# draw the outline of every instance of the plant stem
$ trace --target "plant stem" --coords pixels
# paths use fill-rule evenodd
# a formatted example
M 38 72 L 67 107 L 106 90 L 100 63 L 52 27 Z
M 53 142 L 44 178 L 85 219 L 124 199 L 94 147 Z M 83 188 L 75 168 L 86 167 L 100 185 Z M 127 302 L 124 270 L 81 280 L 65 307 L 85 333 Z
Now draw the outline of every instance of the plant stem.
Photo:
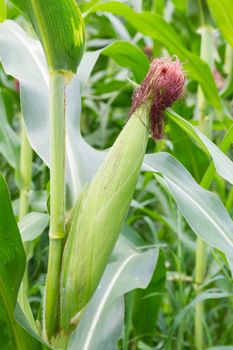
M 227 44 L 226 43 L 225 56 L 224 71 L 229 77 L 232 73 L 233 63 L 233 51 L 231 45 Z
M 21 183 L 19 203 L 19 221 L 28 213 L 29 205 L 29 197 L 30 189 L 32 178 L 32 164 L 33 152 L 28 139 L 23 117 L 21 117 L 21 136 L 20 163 L 19 167 L 20 173 L 20 183 Z M 18 298 L 19 303 L 22 309 L 27 316 L 30 321 L 31 325 L 36 329 L 35 323 L 30 305 L 27 297 L 28 285 L 28 277 L 27 264 L 26 267 L 22 282 L 20 288 Z M 27 257 L 30 249 L 30 242 L 26 242 L 24 246 Z
M 19 212 L 19 220 L 20 220 L 28 213 L 29 205 L 29 193 L 31 184 L 32 176 L 32 157 L 33 153 L 29 142 L 28 139 L 24 122 L 23 118 L 21 118 L 21 142 L 20 165 L 20 174 L 22 186 L 21 187 L 20 193 Z
M 200 16 L 200 21 L 201 25 L 204 25 L 205 23 L 204 15 L 203 10 L 203 8 L 201 0 L 198 0 L 198 4 Z
M 206 260 L 205 256 L 206 252 L 206 244 L 203 240 L 198 237 L 197 239 L 196 252 L 196 258 L 195 275 L 196 293 L 199 294 L 204 278 L 206 269 Z M 195 306 L 195 319 L 194 323 L 195 329 L 195 343 L 196 349 L 201 350 L 203 349 L 203 340 L 204 336 L 203 327 L 203 319 L 204 307 L 203 302 L 197 302 Z
M 198 296 L 202 284 L 204 280 L 206 268 L 206 244 L 202 239 L 198 237 L 197 239 L 196 254 L 195 278 L 196 292 Z M 202 59 L 208 63 L 211 68 L 213 67 L 213 43 L 212 32 L 211 28 L 206 27 L 202 27 L 200 31 L 201 35 L 201 51 L 200 55 Z M 204 306 L 202 302 L 198 302 L 195 306 L 195 317 L 194 321 L 195 331 L 195 345 L 197 350 L 203 350 L 204 346 L 203 318 L 204 310 Z M 198 101 L 199 123 L 199 127 L 204 133 L 208 133 L 208 121 L 205 115 L 205 98 L 200 86 L 198 88 Z M 206 180 L 210 181 L 207 176 Z
M 50 235 L 48 270 L 46 286 L 45 307 L 45 324 L 44 331 L 49 340 L 59 326 L 59 306 L 60 274 L 63 244 L 63 240 L 65 236 L 65 79 L 64 75 L 58 73 L 50 76 L 50 161 L 51 165 L 50 170 Z

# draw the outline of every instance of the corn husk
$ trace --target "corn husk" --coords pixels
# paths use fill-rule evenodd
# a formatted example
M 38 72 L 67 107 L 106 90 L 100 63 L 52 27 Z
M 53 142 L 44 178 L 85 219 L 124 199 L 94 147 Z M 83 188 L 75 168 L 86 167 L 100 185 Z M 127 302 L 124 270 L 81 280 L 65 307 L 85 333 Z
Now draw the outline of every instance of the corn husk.
M 71 319 L 85 306 L 90 299 L 98 285 L 123 224 L 133 196 L 146 149 L 149 132 L 148 126 L 150 103 L 148 102 L 138 108 L 128 121 L 126 125 L 118 137 L 92 181 L 81 196 L 73 214 L 69 235 L 64 249 L 61 276 L 61 327 L 64 328 L 68 327 Z

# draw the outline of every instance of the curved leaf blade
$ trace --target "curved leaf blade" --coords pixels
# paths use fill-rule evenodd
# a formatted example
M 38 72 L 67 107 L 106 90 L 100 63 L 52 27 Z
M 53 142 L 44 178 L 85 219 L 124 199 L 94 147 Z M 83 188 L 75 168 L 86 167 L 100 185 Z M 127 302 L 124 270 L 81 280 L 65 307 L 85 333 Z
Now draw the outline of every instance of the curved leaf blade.
M 27 129 L 30 130 L 29 135 L 30 142 L 33 148 L 47 165 L 49 156 L 48 151 L 48 142 L 49 138 L 48 134 L 49 128 L 48 112 L 49 106 L 48 96 L 49 82 L 47 70 L 47 66 L 42 49 L 38 42 L 28 37 L 18 24 L 12 21 L 8 20 L 0 24 L 0 56 L 5 72 L 20 81 L 21 103 Z M 47 129 L 47 134 L 41 131 Z
M 170 330 L 168 340 L 168 344 L 171 340 L 172 335 L 176 328 L 178 328 L 178 327 L 182 320 L 191 309 L 194 308 L 197 303 L 213 299 L 232 298 L 233 295 L 227 291 L 217 288 L 211 288 L 213 289 L 208 289 L 208 290 L 201 293 L 195 298 L 179 312 L 174 321 Z
M 149 61 L 146 55 L 138 48 L 134 45 L 129 42 L 125 41 L 117 41 L 102 50 L 102 54 L 114 58 L 117 63 L 121 66 L 129 68 L 133 73 L 137 82 L 141 82 L 143 80 L 149 69 Z
M 13 130 L 8 123 L 6 114 L 5 107 L 2 95 L 0 93 L 0 151 L 1 153 L 9 164 L 15 169 L 17 169 L 19 165 L 19 141 L 17 136 Z
M 121 337 L 124 317 L 124 302 L 123 295 L 133 289 L 138 288 L 146 288 L 152 276 L 158 257 L 158 250 L 150 250 L 146 252 L 142 252 L 135 250 L 131 244 L 122 236 L 118 241 L 112 256 L 113 262 L 108 265 L 103 276 L 99 286 L 91 300 L 78 326 L 71 336 L 68 346 L 68 350 L 75 350 L 79 348 L 83 350 L 101 350 L 105 348 L 109 350 L 115 350 L 117 341 Z
M 23 241 L 31 241 L 35 239 L 39 236 L 41 235 L 48 225 L 49 221 L 49 217 L 47 214 L 34 212 L 30 212 L 30 213 L 26 215 L 20 220 L 18 224 L 21 235 Z
M 133 292 L 133 305 L 132 326 L 135 338 L 136 337 L 148 345 L 153 345 L 153 339 L 155 332 L 155 327 L 158 316 L 162 303 L 162 298 L 165 293 L 166 274 L 165 261 L 165 257 L 161 251 L 152 278 L 149 284 L 146 289 L 138 289 Z
M 195 233 L 212 246 L 217 248 L 222 251 L 228 256 L 233 257 L 233 222 L 227 211 L 218 197 L 214 194 L 206 190 L 199 186 L 185 168 L 173 157 L 169 153 L 161 153 L 146 155 L 144 163 L 146 170 L 151 171 L 158 172 L 162 174 L 168 187 L 176 202 L 181 212 L 191 228 Z
M 1 345 L 2 349 L 28 350 L 33 349 L 41 349 L 41 344 L 28 334 L 24 329 L 19 326 L 14 317 L 14 313 L 18 292 L 25 268 L 26 260 L 24 250 L 17 225 L 14 216 L 7 186 L 3 178 L 0 173 L 0 263 L 0 323 Z
M 170 109 L 168 109 L 167 113 L 169 117 L 197 142 L 200 147 L 201 147 L 203 151 L 210 154 L 212 158 L 217 172 L 220 175 L 230 183 L 233 184 L 233 163 L 230 158 L 227 157 L 220 149 L 217 145 L 216 145 L 196 127 L 192 125 L 189 121 L 183 118 L 176 113 Z
M 216 21 L 218 26 L 224 37 L 233 48 L 233 2 L 230 0 L 222 0 L 221 2 L 217 0 L 207 0 L 208 5 L 214 18 Z
M 46 165 L 50 165 L 49 146 L 49 81 L 47 65 L 42 48 L 38 41 L 31 39 L 19 25 L 12 21 L 8 20 L 0 24 L 0 56 L 4 69 L 6 73 L 16 78 L 20 83 L 21 104 L 30 143 L 32 147 Z M 67 171 L 68 181 L 75 195 L 80 189 L 81 185 L 73 157 L 74 148 L 73 144 L 78 137 L 79 131 L 80 99 L 79 83 L 75 77 L 67 88 L 67 107 L 68 123 L 67 127 L 68 131 L 67 140 Z M 78 143 L 77 147 L 81 146 Z

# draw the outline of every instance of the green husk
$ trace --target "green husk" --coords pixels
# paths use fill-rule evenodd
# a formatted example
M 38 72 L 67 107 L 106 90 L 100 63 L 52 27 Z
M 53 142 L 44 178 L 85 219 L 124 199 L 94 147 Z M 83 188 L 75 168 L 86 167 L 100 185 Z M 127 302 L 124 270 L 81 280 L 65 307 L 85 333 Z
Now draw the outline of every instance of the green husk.
M 67 328 L 71 319 L 86 305 L 97 287 L 119 234 L 135 190 L 136 184 L 146 149 L 149 133 L 148 123 L 149 115 L 149 107 L 150 103 L 147 103 L 137 109 L 131 117 L 114 144 L 94 178 L 78 202 L 70 229 L 69 236 L 64 249 L 61 276 L 61 328 Z
M 50 72 L 69 72 L 71 76 L 73 72 L 76 73 L 78 65 L 81 59 L 83 54 L 85 38 L 84 35 L 84 25 L 81 12 L 75 0 L 11 0 L 11 2 L 23 12 L 30 20 L 43 46 Z

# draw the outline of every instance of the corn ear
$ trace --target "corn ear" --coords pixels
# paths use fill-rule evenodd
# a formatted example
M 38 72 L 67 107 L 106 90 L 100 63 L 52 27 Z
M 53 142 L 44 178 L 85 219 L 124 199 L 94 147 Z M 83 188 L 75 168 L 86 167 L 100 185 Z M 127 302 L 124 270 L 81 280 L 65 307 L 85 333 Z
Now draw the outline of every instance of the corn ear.
M 148 102 L 138 108 L 129 120 L 109 152 L 106 158 L 94 178 L 77 204 L 67 241 L 65 247 L 63 255 L 61 278 L 61 328 L 67 328 L 71 319 L 86 305 L 97 287 L 119 234 L 130 204 L 133 195 L 143 159 L 145 154 L 149 132 L 148 122 L 149 118 L 149 103 Z
M 78 313 L 83 309 L 96 289 L 118 236 L 128 210 L 135 188 L 138 176 L 146 149 L 149 132 L 155 139 L 159 139 L 163 136 L 164 117 L 165 109 L 173 104 L 183 94 L 185 79 L 185 74 L 178 59 L 174 60 L 168 59 L 155 59 L 151 64 L 150 70 L 138 89 L 134 93 L 130 119 L 114 144 L 107 157 L 94 178 L 79 200 L 74 213 L 67 242 L 64 249 L 61 274 L 61 304 L 61 328 L 72 327 L 72 322 L 78 319 Z

